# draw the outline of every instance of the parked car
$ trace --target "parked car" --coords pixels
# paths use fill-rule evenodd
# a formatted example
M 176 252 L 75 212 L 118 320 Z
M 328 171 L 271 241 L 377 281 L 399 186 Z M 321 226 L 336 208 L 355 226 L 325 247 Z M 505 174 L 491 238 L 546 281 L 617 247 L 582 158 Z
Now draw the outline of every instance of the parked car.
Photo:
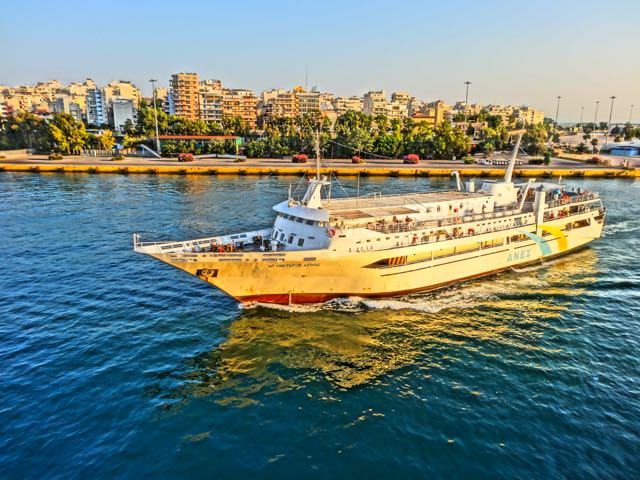
M 306 163 L 308 160 L 308 156 L 305 154 L 297 154 L 292 157 L 292 162 L 295 163 Z
M 194 157 L 193 154 L 189 153 L 179 153 L 178 156 L 178 161 L 181 162 L 190 162 L 194 161 Z
M 356 155 L 355 155 L 353 156 L 352 157 L 352 163 L 355 164 L 360 164 L 364 163 L 364 160 L 360 157 Z
M 408 154 L 403 157 L 403 163 L 408 164 L 418 164 L 420 159 L 418 155 L 416 154 Z

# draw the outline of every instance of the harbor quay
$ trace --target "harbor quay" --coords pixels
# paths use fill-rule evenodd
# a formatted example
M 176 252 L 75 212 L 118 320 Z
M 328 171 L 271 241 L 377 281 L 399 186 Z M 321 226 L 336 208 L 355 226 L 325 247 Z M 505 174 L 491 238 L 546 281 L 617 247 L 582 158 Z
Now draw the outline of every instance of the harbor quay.
M 197 157 L 191 162 L 182 162 L 169 158 L 153 158 L 127 157 L 117 162 L 109 158 L 78 156 L 66 156 L 60 160 L 49 160 L 46 155 L 7 155 L 4 159 L 0 159 L 0 171 L 11 172 L 138 174 L 250 175 L 287 175 L 298 176 L 316 171 L 314 163 L 295 164 L 285 159 L 245 159 Z M 454 170 L 465 176 L 492 177 L 504 175 L 506 165 L 488 165 L 468 164 L 461 161 L 449 160 L 423 160 L 416 164 L 406 164 L 399 160 L 368 160 L 360 164 L 353 164 L 349 159 L 322 159 L 321 172 L 326 175 L 347 176 L 375 176 L 379 177 L 412 176 L 449 176 Z M 563 158 L 553 158 L 549 165 L 533 165 L 523 164 L 515 167 L 514 172 L 515 176 L 548 178 L 553 177 L 640 177 L 640 170 L 636 168 L 626 168 L 587 164 L 583 161 Z

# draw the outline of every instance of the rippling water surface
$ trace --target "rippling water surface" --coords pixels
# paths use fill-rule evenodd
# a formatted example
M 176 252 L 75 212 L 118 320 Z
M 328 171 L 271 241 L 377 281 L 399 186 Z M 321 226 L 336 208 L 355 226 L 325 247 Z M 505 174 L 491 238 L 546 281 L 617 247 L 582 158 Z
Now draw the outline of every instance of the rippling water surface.
M 345 299 L 320 306 L 291 308 L 243 307 L 201 281 L 131 250 L 131 233 L 140 231 L 145 239 L 180 239 L 268 226 L 272 218 L 270 207 L 285 197 L 290 179 L 16 174 L 1 173 L 0 186 L 0 478 L 139 477 L 241 478 L 247 476 L 298 478 L 413 478 L 417 477 L 542 478 L 574 477 L 637 478 L 640 471 L 640 183 L 626 180 L 576 180 L 575 184 L 600 191 L 609 209 L 605 237 L 583 251 L 546 264 L 429 293 L 388 300 Z M 393 179 L 366 181 L 361 190 L 407 191 L 440 186 L 447 182 Z M 346 191 L 354 191 L 353 181 L 346 181 Z

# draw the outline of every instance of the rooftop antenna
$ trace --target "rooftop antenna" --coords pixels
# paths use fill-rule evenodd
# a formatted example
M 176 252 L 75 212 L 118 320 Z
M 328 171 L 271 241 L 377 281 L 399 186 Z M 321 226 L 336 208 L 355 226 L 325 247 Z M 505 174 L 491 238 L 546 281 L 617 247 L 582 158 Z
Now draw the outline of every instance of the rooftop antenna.
M 305 91 L 308 91 L 308 67 L 309 66 L 305 65 Z

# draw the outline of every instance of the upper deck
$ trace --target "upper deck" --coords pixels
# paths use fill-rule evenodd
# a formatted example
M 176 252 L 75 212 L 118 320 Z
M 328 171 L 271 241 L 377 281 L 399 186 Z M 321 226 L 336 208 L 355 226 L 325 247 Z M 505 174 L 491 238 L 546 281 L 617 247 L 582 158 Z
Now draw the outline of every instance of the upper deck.
M 359 220 L 413 214 L 426 209 L 433 205 L 445 202 L 474 199 L 486 197 L 487 193 L 470 193 L 454 190 L 422 193 L 414 193 L 390 195 L 375 195 L 350 199 L 332 199 L 323 201 L 323 208 L 328 211 L 331 220 Z

